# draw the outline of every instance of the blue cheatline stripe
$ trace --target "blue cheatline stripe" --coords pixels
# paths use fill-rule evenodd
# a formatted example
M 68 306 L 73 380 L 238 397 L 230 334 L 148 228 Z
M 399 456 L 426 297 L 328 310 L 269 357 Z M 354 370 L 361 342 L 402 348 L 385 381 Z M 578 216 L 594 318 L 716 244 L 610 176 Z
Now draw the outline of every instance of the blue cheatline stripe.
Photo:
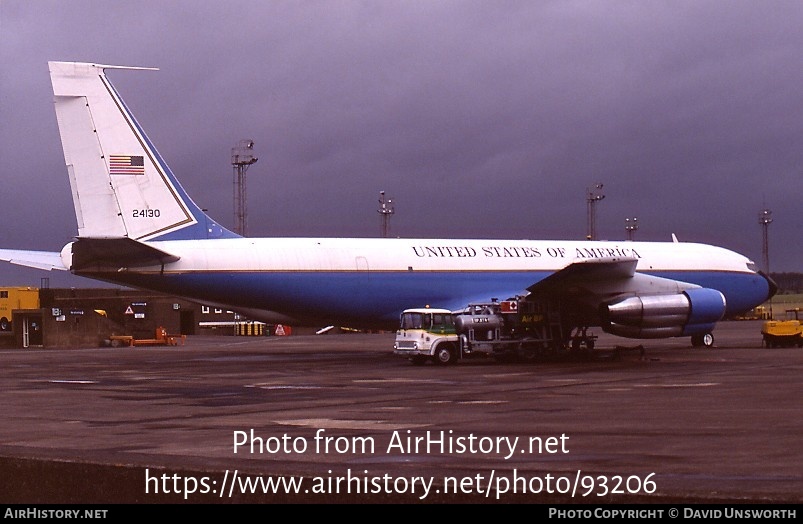
M 472 300 L 505 299 L 525 292 L 526 287 L 548 276 L 550 272 L 265 272 L 197 272 L 178 274 L 152 274 L 140 275 L 123 273 L 103 275 L 105 279 L 127 285 L 152 289 L 205 301 L 280 312 L 291 316 L 350 320 L 374 323 L 395 323 L 402 309 L 427 305 L 455 310 L 464 307 Z M 683 281 L 719 290 L 725 295 L 728 306 L 726 315 L 743 312 L 763 302 L 767 298 L 768 288 L 766 281 L 758 275 L 738 273 L 679 272 L 671 274 L 663 273 L 654 275 Z

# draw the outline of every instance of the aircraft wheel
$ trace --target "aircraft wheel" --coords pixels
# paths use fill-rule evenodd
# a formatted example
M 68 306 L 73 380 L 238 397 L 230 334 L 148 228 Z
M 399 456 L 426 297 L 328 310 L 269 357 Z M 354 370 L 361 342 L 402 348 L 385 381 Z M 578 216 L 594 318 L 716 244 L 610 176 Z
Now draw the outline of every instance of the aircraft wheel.
M 713 347 L 714 342 L 714 338 L 712 333 L 707 333 L 699 335 L 694 335 L 691 339 L 693 347 L 704 347 L 708 348 Z
M 442 365 L 448 365 L 453 364 L 456 360 L 455 353 L 453 349 L 447 345 L 441 345 L 436 349 L 435 354 L 435 363 Z

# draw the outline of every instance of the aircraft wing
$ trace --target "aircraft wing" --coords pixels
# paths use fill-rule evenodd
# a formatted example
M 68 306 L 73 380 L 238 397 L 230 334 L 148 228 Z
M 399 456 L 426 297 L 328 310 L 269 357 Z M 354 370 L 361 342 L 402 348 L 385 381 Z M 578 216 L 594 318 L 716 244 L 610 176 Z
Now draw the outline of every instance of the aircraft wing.
M 30 267 L 42 270 L 67 270 L 62 261 L 60 253 L 56 252 L 39 251 L 19 250 L 0 249 L 0 260 L 12 263 L 18 265 Z
M 595 287 L 595 283 L 617 281 L 633 278 L 638 261 L 636 258 L 602 259 L 591 259 L 573 263 L 530 286 L 527 290 L 535 294 L 545 293 L 549 294 L 567 292 L 574 288 L 581 288 Z
M 721 319 L 727 309 L 724 295 L 718 290 L 704 288 L 697 284 L 636 272 L 638 260 L 634 258 L 612 258 L 607 259 L 591 259 L 573 263 L 529 287 L 531 295 L 563 303 L 566 311 L 577 325 L 599 325 L 608 333 L 631 338 L 661 338 L 672 336 L 691 335 L 697 339 L 703 334 L 710 333 L 715 323 Z M 698 345 L 704 344 L 700 339 L 692 343 Z
M 648 275 L 636 272 L 638 258 L 600 258 L 575 262 L 527 288 L 529 292 L 535 295 L 558 296 L 576 299 L 596 306 L 600 301 L 608 301 L 619 297 L 639 295 L 656 295 L 677 294 L 689 289 L 699 288 L 700 286 L 686 282 Z
M 638 258 L 600 258 L 578 261 L 571 264 L 526 288 L 532 297 L 568 299 L 578 303 L 582 303 L 594 309 L 601 303 L 629 296 L 642 295 L 668 295 L 681 293 L 685 290 L 701 287 L 690 283 L 643 274 L 636 272 Z M 521 294 L 521 290 L 499 290 L 497 297 L 503 300 Z M 488 301 L 488 297 L 484 295 L 475 300 L 458 304 L 448 304 L 452 310 L 460 310 L 468 303 Z

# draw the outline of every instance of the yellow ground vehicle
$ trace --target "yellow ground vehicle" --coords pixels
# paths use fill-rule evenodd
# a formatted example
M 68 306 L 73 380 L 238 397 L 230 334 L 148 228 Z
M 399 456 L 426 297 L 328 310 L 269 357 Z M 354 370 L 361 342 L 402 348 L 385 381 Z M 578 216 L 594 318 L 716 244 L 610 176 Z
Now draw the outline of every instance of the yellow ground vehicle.
M 16 309 L 39 309 L 39 291 L 37 288 L 25 287 L 6 287 L 0 289 L 0 331 L 10 331 L 12 323 L 12 311 Z
M 793 347 L 791 346 L 803 347 L 803 327 L 800 320 L 800 308 L 786 310 L 786 320 L 769 320 L 764 322 L 762 328 L 763 342 L 766 347 Z

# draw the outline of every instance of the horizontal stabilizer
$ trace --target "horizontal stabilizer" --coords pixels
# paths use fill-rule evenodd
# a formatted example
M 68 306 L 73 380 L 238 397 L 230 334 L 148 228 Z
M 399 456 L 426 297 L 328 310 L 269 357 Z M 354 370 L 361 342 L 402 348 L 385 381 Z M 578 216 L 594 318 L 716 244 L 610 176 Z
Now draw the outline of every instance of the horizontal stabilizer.
M 23 266 L 44 270 L 67 270 L 62 261 L 60 253 L 55 252 L 19 250 L 0 249 L 0 260 Z
M 129 238 L 80 238 L 71 244 L 72 254 L 72 270 L 76 272 L 91 270 L 95 271 L 110 270 L 116 271 L 123 268 L 156 266 L 178 261 L 180 257 L 170 254 L 146 244 Z

